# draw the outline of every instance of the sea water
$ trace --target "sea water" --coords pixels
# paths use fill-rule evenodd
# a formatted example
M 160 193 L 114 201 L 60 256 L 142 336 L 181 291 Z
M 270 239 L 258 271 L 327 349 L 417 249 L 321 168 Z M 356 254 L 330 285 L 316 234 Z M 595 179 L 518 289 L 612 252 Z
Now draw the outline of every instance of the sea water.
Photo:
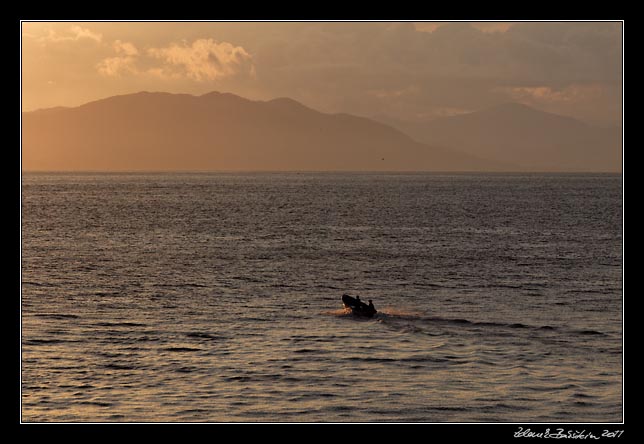
M 344 173 L 70 174 L 25 173 L 22 178 L 21 291 L 21 413 L 23 422 L 616 422 L 623 416 L 623 200 L 621 176 L 601 174 L 420 174 Z M 356 318 L 342 309 L 342 293 L 372 300 L 379 312 L 373 319 Z

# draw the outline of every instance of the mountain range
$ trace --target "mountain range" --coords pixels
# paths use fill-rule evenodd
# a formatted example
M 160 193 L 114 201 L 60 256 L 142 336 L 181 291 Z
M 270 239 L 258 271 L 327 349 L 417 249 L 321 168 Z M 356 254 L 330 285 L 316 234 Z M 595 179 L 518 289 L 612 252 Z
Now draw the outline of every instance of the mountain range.
M 541 112 L 521 105 L 512 104 L 466 115 L 439 119 L 420 125 L 401 122 L 383 122 L 347 114 L 330 114 L 317 111 L 288 98 L 265 101 L 253 101 L 228 93 L 213 92 L 199 96 L 180 94 L 141 92 L 102 99 L 76 107 L 59 107 L 22 113 L 22 170 L 101 171 L 221 171 L 225 170 L 390 171 L 621 171 L 621 142 L 611 131 L 594 128 L 569 118 Z
M 425 122 L 408 122 L 378 116 L 377 120 L 403 131 L 419 142 L 448 149 L 452 148 L 489 159 L 502 161 L 515 165 L 519 171 L 567 171 L 571 172 L 592 171 L 619 172 L 622 168 L 621 129 L 592 126 L 573 118 L 540 111 L 519 103 L 507 103 L 474 112 L 438 118 Z

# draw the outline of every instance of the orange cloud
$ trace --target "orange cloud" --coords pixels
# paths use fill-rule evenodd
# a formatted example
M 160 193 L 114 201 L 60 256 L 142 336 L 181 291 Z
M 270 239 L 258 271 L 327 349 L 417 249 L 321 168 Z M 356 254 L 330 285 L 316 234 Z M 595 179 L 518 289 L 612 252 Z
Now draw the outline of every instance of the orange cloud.
M 507 94 L 514 100 L 535 103 L 558 103 L 563 104 L 584 101 L 601 96 L 603 92 L 602 86 L 598 84 L 574 84 L 561 89 L 556 89 L 547 86 L 529 87 L 510 87 L 500 88 L 499 91 Z
M 110 77 L 116 77 L 126 73 L 136 73 L 137 71 L 134 65 L 135 59 L 129 55 L 125 57 L 113 57 L 107 58 L 98 63 L 96 66 L 100 74 Z
M 429 33 L 433 32 L 441 26 L 442 26 L 446 23 L 444 22 L 417 22 L 413 24 L 416 30 L 416 31 L 423 32 L 429 32 Z
M 511 22 L 468 22 L 469 25 L 483 32 L 489 33 L 498 32 L 505 32 L 515 23 Z M 423 32 L 427 32 L 431 33 L 440 27 L 448 24 L 452 22 L 415 22 L 414 24 L 416 31 Z
M 180 73 L 196 81 L 214 80 L 243 73 L 253 76 L 255 71 L 251 55 L 242 47 L 233 45 L 227 42 L 218 42 L 212 39 L 197 39 L 190 45 L 184 43 L 180 45 L 175 43 L 167 47 L 159 48 L 152 48 L 148 50 L 148 55 L 162 60 L 166 65 L 162 71 L 156 70 L 157 74 L 163 74 L 163 76 L 172 76 Z
M 55 43 L 84 40 L 91 40 L 97 43 L 101 43 L 102 39 L 102 34 L 94 32 L 87 28 L 84 28 L 78 25 L 72 25 L 63 32 L 57 32 L 51 28 L 47 29 L 47 33 L 44 35 L 39 35 L 27 32 L 23 33 L 24 37 L 32 38 L 42 44 L 49 43 Z
M 137 56 L 139 55 L 138 49 L 132 43 L 116 40 L 112 46 L 114 50 L 118 55 L 114 57 L 109 57 L 104 59 L 96 65 L 96 67 L 99 73 L 105 76 L 112 77 L 117 77 L 125 73 L 138 73 L 138 70 L 135 65 Z
M 469 24 L 475 28 L 483 32 L 489 33 L 500 32 L 506 32 L 509 28 L 513 26 L 514 23 L 510 22 L 473 22 Z
M 367 94 L 371 95 L 376 98 L 385 100 L 395 98 L 399 98 L 404 96 L 408 96 L 417 94 L 422 90 L 417 86 L 413 85 L 406 88 L 400 89 L 389 89 L 391 90 L 383 89 L 378 89 L 368 90 Z
M 114 51 L 120 54 L 124 54 L 127 56 L 134 56 L 139 54 L 138 50 L 132 43 L 128 42 L 123 42 L 120 40 L 116 40 L 113 45 Z

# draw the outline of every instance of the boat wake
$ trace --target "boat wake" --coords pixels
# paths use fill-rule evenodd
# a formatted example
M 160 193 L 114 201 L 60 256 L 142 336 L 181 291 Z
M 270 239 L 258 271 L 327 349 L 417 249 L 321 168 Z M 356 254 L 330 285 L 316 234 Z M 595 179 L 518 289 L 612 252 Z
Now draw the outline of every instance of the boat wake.
M 387 320 L 394 321 L 403 321 L 407 320 L 411 321 L 416 320 L 421 320 L 425 317 L 423 313 L 411 309 L 396 307 L 385 307 L 377 312 L 373 317 L 367 318 L 357 315 L 349 308 L 343 308 L 325 311 L 322 314 L 339 317 L 346 317 L 367 320 L 382 322 Z
M 325 314 L 335 316 L 380 323 L 395 330 L 428 334 L 432 336 L 444 334 L 451 334 L 455 329 L 462 333 L 467 332 L 479 334 L 517 334 L 522 331 L 533 335 L 538 333 L 545 334 L 560 334 L 590 336 L 609 336 L 608 334 L 594 330 L 582 330 L 572 329 L 565 326 L 541 325 L 536 325 L 525 323 L 517 323 L 493 321 L 484 321 L 435 316 L 431 316 L 424 312 L 405 307 L 383 307 L 372 318 L 366 318 L 355 315 L 350 308 L 343 308 L 324 312 Z
M 422 313 L 417 310 L 410 309 L 398 307 L 386 307 L 378 311 L 382 318 L 389 318 L 412 319 L 421 319 L 425 313 Z
M 323 314 L 340 317 L 351 316 L 352 316 L 352 312 L 350 309 L 346 308 L 342 308 L 340 309 L 325 311 L 324 310 Z

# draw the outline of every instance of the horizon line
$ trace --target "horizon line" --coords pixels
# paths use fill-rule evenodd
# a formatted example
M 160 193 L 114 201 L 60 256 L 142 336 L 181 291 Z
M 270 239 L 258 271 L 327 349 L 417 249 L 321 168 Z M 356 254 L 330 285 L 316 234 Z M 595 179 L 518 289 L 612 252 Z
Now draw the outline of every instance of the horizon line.
M 121 175 L 147 174 L 151 175 L 174 174 L 444 174 L 475 175 L 479 174 L 492 175 L 536 175 L 540 174 L 555 175 L 587 175 L 591 174 L 614 175 L 623 175 L 623 171 L 583 171 L 521 170 L 509 170 L 505 171 L 493 170 L 244 170 L 171 170 L 25 170 L 21 170 L 21 174 L 52 174 L 61 175 L 70 174 L 89 175 L 93 174 L 100 175 L 108 175 L 112 174 Z

